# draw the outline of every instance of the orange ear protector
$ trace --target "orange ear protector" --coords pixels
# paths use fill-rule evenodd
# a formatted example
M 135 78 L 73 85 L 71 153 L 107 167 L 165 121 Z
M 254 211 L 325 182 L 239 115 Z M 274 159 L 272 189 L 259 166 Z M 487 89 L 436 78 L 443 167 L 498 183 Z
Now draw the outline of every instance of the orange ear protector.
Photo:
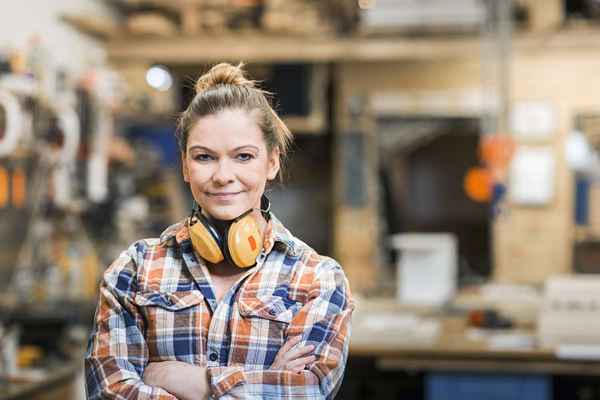
M 221 234 L 209 217 L 202 214 L 200 208 L 193 211 L 188 223 L 191 241 L 194 248 L 201 257 L 212 263 L 217 263 L 225 260 L 234 265 L 241 268 L 253 267 L 262 248 L 264 238 L 259 224 L 251 214 L 251 209 L 229 222 Z M 270 202 L 264 195 L 261 200 L 261 211 L 267 220 L 269 219 Z

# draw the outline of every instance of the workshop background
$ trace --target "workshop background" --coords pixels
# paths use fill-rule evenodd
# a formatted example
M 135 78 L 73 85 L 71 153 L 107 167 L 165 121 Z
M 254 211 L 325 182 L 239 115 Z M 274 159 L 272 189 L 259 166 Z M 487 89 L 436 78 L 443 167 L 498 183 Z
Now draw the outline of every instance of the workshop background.
M 600 398 L 600 0 L 26 0 L 3 3 L 0 15 L 0 399 L 85 399 L 82 359 L 95 309 L 99 280 L 108 264 L 134 240 L 154 236 L 189 213 L 193 201 L 183 181 L 174 135 L 176 116 L 192 98 L 195 79 L 217 61 L 245 62 L 250 75 L 276 94 L 279 111 L 296 137 L 285 182 L 270 193 L 275 213 L 293 232 L 318 251 L 338 259 L 349 279 L 356 302 L 347 370 L 338 399 L 468 400 L 472 399 L 587 400 Z

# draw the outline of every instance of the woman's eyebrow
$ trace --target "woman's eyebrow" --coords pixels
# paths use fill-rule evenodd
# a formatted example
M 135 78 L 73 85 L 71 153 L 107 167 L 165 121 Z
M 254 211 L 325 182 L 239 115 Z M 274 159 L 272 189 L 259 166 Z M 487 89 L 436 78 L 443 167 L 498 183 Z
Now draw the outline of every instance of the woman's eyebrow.
M 214 151 L 207 147 L 199 145 L 193 145 L 189 147 L 189 149 L 190 151 L 195 150 L 205 150 L 203 151 L 214 153 Z
M 207 147 L 200 145 L 193 145 L 189 147 L 189 151 L 198 150 L 207 151 L 205 152 L 215 153 L 215 150 L 213 150 Z M 259 151 L 259 147 L 257 146 L 248 144 L 248 145 L 239 146 L 230 151 L 236 152 L 244 149 L 251 149 L 257 152 Z
M 232 151 L 237 151 L 248 148 L 252 149 L 258 152 L 259 150 L 259 148 L 257 146 L 253 145 L 244 145 L 242 146 L 237 147 Z

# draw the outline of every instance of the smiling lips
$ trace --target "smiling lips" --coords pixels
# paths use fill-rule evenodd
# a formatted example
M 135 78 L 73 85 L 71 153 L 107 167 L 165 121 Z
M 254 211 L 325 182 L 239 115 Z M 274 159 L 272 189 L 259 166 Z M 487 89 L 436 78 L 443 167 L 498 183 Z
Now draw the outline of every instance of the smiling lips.
M 233 198 L 242 192 L 214 192 L 216 193 L 207 192 L 208 196 L 218 199 L 224 200 L 228 200 Z

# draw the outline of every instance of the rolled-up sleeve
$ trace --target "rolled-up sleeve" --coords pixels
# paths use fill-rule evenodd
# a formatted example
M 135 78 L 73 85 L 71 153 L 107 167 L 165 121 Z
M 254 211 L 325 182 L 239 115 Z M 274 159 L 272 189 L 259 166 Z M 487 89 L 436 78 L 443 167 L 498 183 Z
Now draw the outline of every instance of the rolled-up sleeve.
M 333 399 L 341 384 L 347 358 L 351 324 L 351 315 L 354 308 L 347 280 L 341 268 L 334 260 L 327 258 L 317 268 L 314 280 L 308 293 L 308 300 L 295 315 L 287 329 L 287 341 L 301 334 L 302 339 L 298 346 L 307 345 L 315 346 L 314 355 L 318 359 L 299 373 L 282 370 L 254 370 L 241 367 L 214 367 L 208 369 L 213 398 L 223 399 Z
M 177 398 L 161 388 L 145 385 L 142 379 L 144 369 L 148 361 L 148 349 L 144 336 L 144 321 L 132 300 L 136 292 L 136 262 L 143 247 L 143 242 L 137 242 L 112 263 L 105 273 L 100 287 L 99 300 L 95 316 L 93 329 L 89 339 L 85 362 L 86 393 L 88 399 L 133 399 L 148 400 L 152 399 L 175 400 Z

